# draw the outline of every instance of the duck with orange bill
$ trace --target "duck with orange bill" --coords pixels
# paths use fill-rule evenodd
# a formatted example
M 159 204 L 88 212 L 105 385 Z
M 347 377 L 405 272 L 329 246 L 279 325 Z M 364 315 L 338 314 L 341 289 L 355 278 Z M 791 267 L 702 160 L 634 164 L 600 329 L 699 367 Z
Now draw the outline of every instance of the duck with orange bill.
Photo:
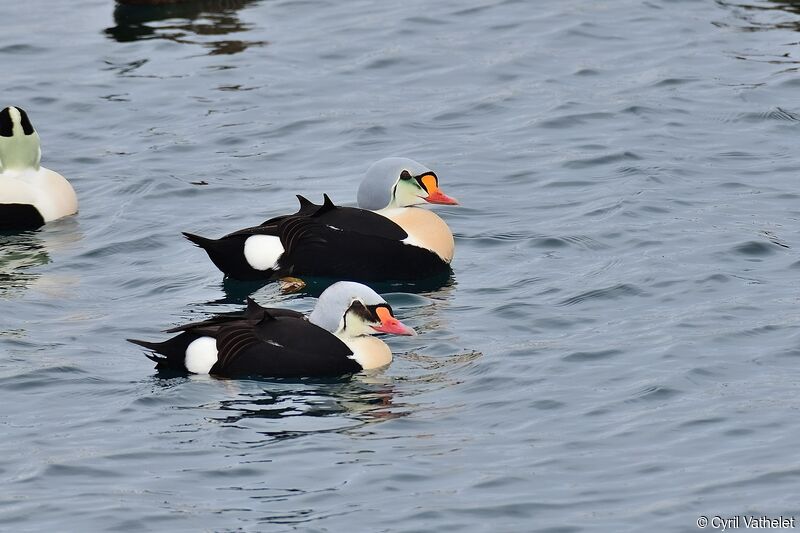
M 416 335 L 415 331 L 395 318 L 391 306 L 369 287 L 355 282 L 336 282 L 322 293 L 312 313 L 307 317 L 294 310 L 263 308 L 249 297 L 246 311 L 216 316 L 207 320 L 177 327 L 166 331 L 177 335 L 164 342 L 130 341 L 151 351 L 147 356 L 156 363 L 157 369 L 230 377 L 270 377 L 275 378 L 336 377 L 386 367 L 392 360 L 392 353 L 387 344 L 371 335 L 378 333 L 398 335 Z
M 429 168 L 411 159 L 394 157 L 378 161 L 369 168 L 358 190 L 358 208 L 335 205 L 326 194 L 321 204 L 315 204 L 299 195 L 300 208 L 295 214 L 273 217 L 260 225 L 233 232 L 219 239 L 211 239 L 184 232 L 188 239 L 206 251 L 213 262 L 227 277 L 240 280 L 263 280 L 309 276 L 366 281 L 417 280 L 448 273 L 454 252 L 453 234 L 445 222 L 433 212 L 419 206 L 426 204 L 455 205 L 459 203 L 440 189 L 438 176 Z

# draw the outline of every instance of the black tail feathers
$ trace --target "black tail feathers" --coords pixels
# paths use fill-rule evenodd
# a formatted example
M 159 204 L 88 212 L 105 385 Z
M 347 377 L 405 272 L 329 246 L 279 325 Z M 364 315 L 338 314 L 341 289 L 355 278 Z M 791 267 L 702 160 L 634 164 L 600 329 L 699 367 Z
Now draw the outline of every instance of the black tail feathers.
M 164 342 L 151 342 L 134 339 L 126 339 L 130 342 L 153 352 L 144 356 L 155 362 L 157 369 L 171 369 L 175 370 L 186 371 L 185 362 L 185 354 L 189 344 L 198 337 L 184 332 Z
M 182 232 L 183 236 L 190 241 L 199 247 L 207 249 L 216 241 L 213 239 L 206 238 L 198 235 L 186 232 Z

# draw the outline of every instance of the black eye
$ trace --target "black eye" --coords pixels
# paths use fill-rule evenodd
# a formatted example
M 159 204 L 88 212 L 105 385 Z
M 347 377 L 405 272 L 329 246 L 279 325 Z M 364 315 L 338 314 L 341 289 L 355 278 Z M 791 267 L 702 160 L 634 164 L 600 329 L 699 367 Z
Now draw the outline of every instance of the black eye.
M 400 179 L 403 180 L 408 180 L 412 179 L 412 175 L 406 170 L 403 170 L 400 175 Z

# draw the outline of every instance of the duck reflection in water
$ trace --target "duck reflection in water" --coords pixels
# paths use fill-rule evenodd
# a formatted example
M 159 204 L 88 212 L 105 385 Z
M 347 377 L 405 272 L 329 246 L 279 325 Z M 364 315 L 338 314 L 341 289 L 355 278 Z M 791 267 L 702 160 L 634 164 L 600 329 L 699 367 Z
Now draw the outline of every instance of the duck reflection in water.
M 379 375 L 364 374 L 347 379 L 285 379 L 249 381 L 214 378 L 207 376 L 168 376 L 162 373 L 152 378 L 155 384 L 162 388 L 179 387 L 188 381 L 212 381 L 222 386 L 222 395 L 230 398 L 196 407 L 205 410 L 218 411 L 218 415 L 212 414 L 205 418 L 229 427 L 251 430 L 275 440 L 290 439 L 309 434 L 355 430 L 369 424 L 407 416 L 415 406 L 397 402 L 391 378 Z
M 366 376 L 355 379 L 335 382 L 309 381 L 290 383 L 275 383 L 268 389 L 261 390 L 259 394 L 241 394 L 238 398 L 221 401 L 219 405 L 220 413 L 226 415 L 216 419 L 220 422 L 235 425 L 245 419 L 282 419 L 302 417 L 304 430 L 293 424 L 294 429 L 288 429 L 285 423 L 271 431 L 266 427 L 264 434 L 277 438 L 291 437 L 298 433 L 325 431 L 334 431 L 359 425 L 401 417 L 407 414 L 402 407 L 393 403 L 393 389 L 389 383 L 370 383 Z M 315 418 L 331 418 L 340 419 L 341 423 L 326 424 L 322 427 L 310 422 Z
M 733 9 L 733 15 L 744 21 L 746 25 L 741 28 L 747 31 L 764 31 L 777 29 L 781 30 L 800 31 L 800 20 L 788 18 L 780 12 L 784 12 L 794 15 L 800 15 L 800 0 L 771 0 L 767 2 L 760 2 L 749 0 L 716 0 L 719 5 Z
M 249 31 L 253 26 L 240 21 L 238 11 L 260 0 L 191 0 L 186 2 L 152 5 L 132 5 L 118 4 L 114 11 L 115 26 L 105 30 L 106 35 L 118 42 L 128 42 L 151 39 L 165 39 L 180 43 L 197 44 L 210 48 L 210 55 L 236 54 L 245 50 L 251 46 L 261 46 L 269 44 L 265 41 L 213 40 L 213 36 L 225 35 Z
M 800 15 L 800 0 L 770 0 L 775 6 L 771 8 L 774 9 L 785 11 L 794 15 Z M 796 31 L 800 31 L 800 20 L 795 20 L 789 21 L 783 21 L 775 24 L 774 27 L 778 29 L 786 29 Z
M 0 299 L 8 299 L 17 297 L 28 288 L 36 288 L 53 296 L 63 297 L 65 290 L 77 284 L 77 278 L 63 274 L 43 273 L 36 268 L 51 263 L 50 252 L 64 251 L 83 238 L 76 221 L 72 219 L 64 219 L 49 224 L 47 228 L 34 231 L 10 232 L 0 232 Z
M 304 277 L 302 287 L 298 288 L 260 281 L 242 281 L 224 277 L 219 286 L 225 294 L 224 298 L 207 303 L 212 304 L 240 304 L 249 296 L 260 294 L 264 295 L 263 301 L 285 301 L 288 295 L 318 297 L 327 287 L 340 280 L 335 278 Z M 455 286 L 456 282 L 453 272 L 420 280 L 406 281 L 376 282 L 370 282 L 369 286 L 379 293 L 405 292 L 413 294 L 434 293 L 441 291 L 451 291 Z
M 0 298 L 8 298 L 17 295 L 37 280 L 41 274 L 29 271 L 31 269 L 49 263 L 50 257 L 41 238 L 33 230 L 17 233 L 0 232 Z

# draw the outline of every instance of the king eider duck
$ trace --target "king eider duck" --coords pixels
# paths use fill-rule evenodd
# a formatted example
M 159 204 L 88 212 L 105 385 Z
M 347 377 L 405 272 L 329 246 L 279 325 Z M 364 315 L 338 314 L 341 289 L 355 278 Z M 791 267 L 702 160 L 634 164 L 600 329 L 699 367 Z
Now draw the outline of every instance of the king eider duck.
M 457 201 L 443 193 L 438 186 L 438 179 L 434 171 L 408 158 L 386 158 L 375 163 L 369 168 L 358 190 L 358 208 L 337 206 L 324 194 L 324 203 L 317 205 L 299 195 L 300 209 L 294 214 L 275 217 L 257 226 L 240 230 L 215 240 L 184 232 L 185 237 L 206 251 L 215 265 L 228 277 L 240 280 L 260 280 L 302 276 L 313 276 L 366 281 L 412 280 L 423 279 L 449 272 L 454 250 L 453 235 L 445 222 L 433 212 L 415 206 L 425 203 L 455 205 Z
M 16 107 L 7 107 L 0 112 L 0 230 L 22 230 L 37 229 L 47 222 L 76 213 L 78 205 L 76 195 L 72 187 L 64 177 L 53 171 L 40 166 L 41 152 L 39 135 L 34 129 L 25 111 Z
M 155 343 L 129 339 L 133 343 L 152 351 L 147 357 L 156 362 L 156 368 L 227 377 L 241 377 L 254 376 L 280 378 L 319 377 L 335 377 L 383 367 L 391 362 L 392 354 L 386 343 L 370 335 L 379 332 L 400 335 L 415 335 L 414 330 L 396 319 L 389 304 L 372 289 L 355 282 L 336 282 L 322 293 L 313 312 L 307 317 L 292 310 L 263 308 L 250 298 L 244 312 L 216 316 L 208 320 L 177 327 L 166 331 L 178 335 L 164 342 Z

